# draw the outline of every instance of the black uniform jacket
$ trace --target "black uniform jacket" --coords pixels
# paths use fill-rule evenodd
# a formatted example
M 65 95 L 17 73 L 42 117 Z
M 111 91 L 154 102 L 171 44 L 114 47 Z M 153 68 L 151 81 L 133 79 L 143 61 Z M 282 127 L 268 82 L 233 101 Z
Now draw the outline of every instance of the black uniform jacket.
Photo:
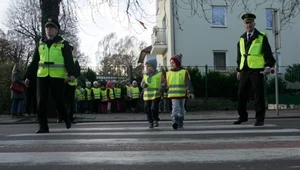
M 71 48 L 68 42 L 67 41 L 63 41 L 64 47 L 62 48 L 62 52 L 64 59 L 65 66 L 68 74 L 68 76 L 74 76 L 75 74 L 75 67 L 72 54 Z M 25 75 L 25 78 L 31 79 L 35 76 L 37 75 L 38 65 L 39 65 L 40 57 L 38 49 L 38 46 L 35 50 L 31 64 L 28 67 L 27 71 Z M 50 48 L 53 43 L 56 42 L 63 40 L 62 37 L 58 36 L 57 36 L 52 40 L 42 39 L 43 42 L 47 44 L 48 48 Z
M 267 36 L 265 36 L 256 29 L 255 29 L 253 34 L 251 37 L 249 42 L 247 42 L 247 32 L 245 32 L 242 36 L 241 34 L 241 38 L 244 38 L 245 44 L 245 50 L 247 54 L 252 43 L 252 41 L 258 37 L 258 35 L 262 35 L 263 37 L 263 42 L 262 53 L 264 54 L 265 66 L 266 67 L 272 67 L 274 66 L 276 61 L 275 60 L 273 56 L 271 48 L 269 43 L 268 40 Z M 238 65 L 237 70 L 238 72 L 241 71 L 239 68 L 241 60 L 240 45 L 238 41 L 237 48 L 237 63 Z M 245 59 L 245 61 L 244 65 L 243 70 L 257 70 L 255 69 L 251 69 L 249 68 L 247 63 L 247 59 Z M 264 69 L 260 69 L 258 70 L 262 70 Z

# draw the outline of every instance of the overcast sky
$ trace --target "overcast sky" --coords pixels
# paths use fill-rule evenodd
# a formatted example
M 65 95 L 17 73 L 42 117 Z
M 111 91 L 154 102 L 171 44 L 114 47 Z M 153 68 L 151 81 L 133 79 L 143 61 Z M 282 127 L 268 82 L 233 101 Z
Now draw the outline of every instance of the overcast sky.
M 136 22 L 131 26 L 128 26 L 128 23 L 124 17 L 124 12 L 122 12 L 126 10 L 120 7 L 118 15 L 118 10 L 114 9 L 111 9 L 106 6 L 102 6 L 98 11 L 93 11 L 93 19 L 92 17 L 90 7 L 86 2 L 86 0 L 77 0 L 80 4 L 80 11 L 78 11 L 79 25 L 79 29 L 80 31 L 79 36 L 81 40 L 81 51 L 90 57 L 91 61 L 91 66 L 95 66 L 92 64 L 95 63 L 95 53 L 97 49 L 97 44 L 103 37 L 112 32 L 116 32 L 119 38 L 121 38 L 127 35 L 134 35 L 139 39 L 145 41 L 149 45 L 151 45 L 151 40 L 152 28 L 155 24 L 155 0 L 144 0 L 142 5 L 147 13 L 149 14 L 147 18 L 136 18 L 140 20 L 145 23 L 146 29 L 145 29 L 137 22 L 135 18 L 131 19 Z M 5 20 L 5 11 L 8 6 L 9 0 L 1 0 L 0 11 L 0 29 L 6 30 L 2 22 Z

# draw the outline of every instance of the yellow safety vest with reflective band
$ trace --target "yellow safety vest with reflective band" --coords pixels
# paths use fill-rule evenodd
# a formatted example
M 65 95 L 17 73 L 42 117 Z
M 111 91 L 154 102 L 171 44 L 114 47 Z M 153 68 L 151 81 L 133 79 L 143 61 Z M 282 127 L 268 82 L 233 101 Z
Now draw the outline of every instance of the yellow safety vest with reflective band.
M 244 38 L 240 38 L 239 45 L 240 43 L 240 48 L 241 60 L 239 68 L 241 70 L 243 69 L 246 56 L 247 55 L 247 59 L 248 67 L 253 69 L 257 69 L 264 68 L 265 66 L 264 54 L 262 52 L 263 41 L 263 37 L 267 35 L 266 34 L 262 32 L 260 32 L 264 35 L 260 35 L 260 33 L 257 38 L 253 40 L 248 52 L 248 55 L 247 53 L 246 55 L 245 47 L 245 43 Z
M 107 89 L 103 89 L 105 90 L 100 89 L 101 95 L 101 101 L 103 102 L 108 101 L 107 94 Z
M 83 101 L 84 99 L 83 93 L 82 93 L 80 89 L 76 89 L 75 92 L 76 92 L 77 100 L 78 101 Z
M 121 88 L 114 88 L 115 96 L 115 98 L 120 99 L 121 97 Z
M 66 68 L 65 67 L 64 58 L 62 54 L 62 48 L 64 47 L 63 40 L 60 41 L 52 44 L 50 48 L 48 48 L 47 44 L 43 43 L 45 42 L 40 41 L 38 50 L 39 52 L 40 58 L 39 65 L 37 73 L 37 77 L 45 77 L 49 76 L 55 78 L 62 78 L 64 79 L 67 74 Z
M 169 88 L 168 94 L 168 98 L 172 98 L 185 97 L 186 95 L 186 91 L 187 89 L 185 83 L 185 77 L 187 73 L 188 72 L 184 69 L 183 69 L 179 71 L 168 71 L 166 74 L 167 83 Z
M 148 81 L 147 82 L 149 76 L 148 75 L 144 75 L 143 78 L 144 82 L 149 86 L 146 88 L 144 88 L 144 91 L 143 98 L 145 101 L 152 100 L 159 98 L 160 98 L 160 92 L 159 90 L 161 85 L 162 77 L 162 73 L 160 72 L 152 76 L 150 84 Z
M 114 90 L 110 88 L 108 88 L 109 90 L 110 99 L 114 99 L 115 98 L 114 94 Z
M 87 88 L 85 88 L 86 92 L 86 100 L 91 100 L 91 89 Z
M 97 88 L 93 87 L 92 89 L 94 97 L 94 99 L 100 99 L 101 98 L 100 89 L 101 88 Z
M 74 82 L 69 82 L 67 83 L 71 86 L 77 86 L 78 82 L 76 78 Z M 75 60 L 77 59 L 73 58 L 74 63 L 77 61 Z M 67 76 L 67 75 L 66 74 L 66 76 Z
M 140 98 L 139 97 L 139 88 L 137 87 L 131 87 L 132 97 L 134 99 Z
M 125 85 L 126 89 L 127 98 L 128 97 L 130 96 L 130 89 L 131 87 L 127 85 Z

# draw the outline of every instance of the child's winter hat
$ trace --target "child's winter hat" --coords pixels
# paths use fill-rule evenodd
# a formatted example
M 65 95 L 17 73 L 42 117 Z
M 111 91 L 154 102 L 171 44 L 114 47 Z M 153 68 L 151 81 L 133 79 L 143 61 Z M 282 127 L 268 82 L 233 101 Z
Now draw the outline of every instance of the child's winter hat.
M 150 59 L 145 63 L 147 64 L 155 70 L 156 70 L 157 64 L 157 60 L 155 59 Z
M 171 57 L 170 61 L 173 60 L 175 62 L 176 66 L 176 67 L 180 68 L 182 63 L 182 54 L 180 53 L 176 55 L 172 57 Z
M 107 83 L 107 86 L 111 86 L 112 85 L 112 81 L 109 80 Z

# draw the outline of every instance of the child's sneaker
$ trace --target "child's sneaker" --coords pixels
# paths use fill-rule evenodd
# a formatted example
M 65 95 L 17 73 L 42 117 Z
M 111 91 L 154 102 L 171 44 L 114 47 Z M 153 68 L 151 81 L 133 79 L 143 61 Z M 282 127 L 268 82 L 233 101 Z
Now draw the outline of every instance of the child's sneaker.
M 172 126 L 174 130 L 175 128 L 175 131 L 178 127 L 178 126 L 177 122 L 173 122 Z
M 149 123 L 149 128 L 154 128 L 154 127 L 153 123 Z
M 154 121 L 154 127 L 159 127 L 159 125 L 158 121 Z

